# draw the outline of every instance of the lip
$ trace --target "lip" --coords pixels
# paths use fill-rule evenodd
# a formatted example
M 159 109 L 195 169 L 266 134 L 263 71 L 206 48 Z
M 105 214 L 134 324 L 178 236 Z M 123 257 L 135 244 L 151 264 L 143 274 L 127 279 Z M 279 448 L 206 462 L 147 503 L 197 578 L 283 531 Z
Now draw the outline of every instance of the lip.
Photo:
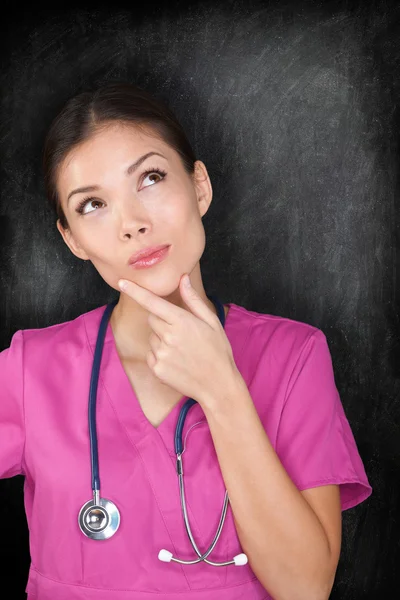
M 137 262 L 146 258 L 148 258 L 154 254 L 169 247 L 169 245 L 165 244 L 161 244 L 163 245 L 154 246 L 142 249 L 137 252 L 131 256 L 128 262 L 129 265 L 135 264 Z
M 147 251 L 147 256 L 137 259 L 129 264 L 134 269 L 145 269 L 157 264 L 164 260 L 164 258 L 168 255 L 170 247 L 169 245 L 167 246 L 159 246 L 157 251 L 153 252 L 150 255 Z

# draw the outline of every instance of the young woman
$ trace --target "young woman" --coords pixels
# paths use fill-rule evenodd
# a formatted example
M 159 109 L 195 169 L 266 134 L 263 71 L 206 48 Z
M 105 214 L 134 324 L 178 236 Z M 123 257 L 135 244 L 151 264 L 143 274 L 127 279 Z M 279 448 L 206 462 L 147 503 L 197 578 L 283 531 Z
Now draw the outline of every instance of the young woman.
M 120 292 L 119 301 L 91 310 L 70 321 L 40 329 L 18 330 L 0 357 L 0 477 L 25 476 L 25 505 L 30 534 L 31 566 L 27 586 L 28 600 L 177 600 L 327 599 L 333 584 L 341 548 L 341 511 L 363 502 L 372 492 L 335 384 L 329 348 L 323 331 L 305 323 L 252 311 L 233 303 L 222 304 L 204 290 L 199 262 L 206 244 L 202 219 L 212 201 L 212 188 L 205 164 L 197 160 L 183 130 L 169 109 L 143 90 L 128 84 L 113 84 L 72 98 L 52 124 L 45 143 L 44 168 L 49 199 L 58 214 L 57 228 L 74 256 L 91 262 L 108 285 Z M 151 258 L 139 260 L 144 250 Z

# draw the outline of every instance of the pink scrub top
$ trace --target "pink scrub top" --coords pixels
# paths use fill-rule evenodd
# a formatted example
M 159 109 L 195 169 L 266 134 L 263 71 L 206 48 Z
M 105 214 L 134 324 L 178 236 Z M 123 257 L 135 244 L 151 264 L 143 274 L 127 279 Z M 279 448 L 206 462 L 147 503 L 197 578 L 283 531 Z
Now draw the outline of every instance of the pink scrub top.
M 187 566 L 159 561 L 158 554 L 163 547 L 184 560 L 197 558 L 187 537 L 182 517 L 175 464 L 174 435 L 179 410 L 188 397 L 183 397 L 156 429 L 145 416 L 118 356 L 110 323 L 107 328 L 102 358 L 97 399 L 97 423 L 101 495 L 115 502 L 121 514 L 120 528 L 111 539 L 98 541 L 87 538 L 78 527 L 78 513 L 83 504 L 92 498 L 88 424 L 88 396 L 95 342 L 105 305 L 63 323 L 39 329 L 17 330 L 8 348 L 0 352 L 0 478 L 24 474 L 24 499 L 29 531 L 31 564 L 26 589 L 29 600 L 171 600 L 190 598 L 194 600 L 262 600 L 271 598 L 249 566 L 214 567 L 203 563 Z M 246 382 L 265 430 L 287 473 L 299 490 L 330 484 L 340 485 L 342 511 L 351 508 L 369 497 L 372 490 L 335 385 L 331 357 L 324 333 L 311 325 L 281 317 L 254 312 L 230 302 L 224 330 L 232 346 L 235 362 Z M 224 498 L 225 488 L 208 425 L 199 403 L 188 412 L 183 434 L 187 436 L 184 463 L 187 504 L 192 530 L 200 550 L 207 549 L 216 531 Z M 225 525 L 210 560 L 227 561 L 242 551 L 229 504 Z

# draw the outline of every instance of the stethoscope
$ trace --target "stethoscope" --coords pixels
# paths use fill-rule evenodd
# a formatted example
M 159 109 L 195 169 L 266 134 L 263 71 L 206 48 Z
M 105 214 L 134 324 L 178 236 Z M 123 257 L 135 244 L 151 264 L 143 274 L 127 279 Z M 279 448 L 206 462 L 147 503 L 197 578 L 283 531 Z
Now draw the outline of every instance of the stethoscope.
M 114 503 L 108 499 L 100 497 L 100 485 L 98 451 L 96 427 L 96 400 L 100 366 L 104 340 L 109 319 L 118 299 L 107 305 L 102 317 L 98 332 L 91 375 L 88 410 L 91 465 L 93 498 L 83 505 L 78 516 L 78 521 L 81 531 L 88 537 L 95 540 L 103 540 L 112 537 L 118 529 L 120 524 L 120 512 Z M 248 560 L 246 554 L 242 553 L 235 556 L 232 560 L 224 562 L 214 562 L 206 559 L 214 548 L 220 536 L 225 520 L 229 501 L 227 489 L 225 496 L 219 524 L 214 539 L 205 553 L 201 554 L 195 541 L 190 527 L 186 505 L 183 475 L 183 456 L 184 449 L 182 438 L 183 428 L 188 411 L 197 402 L 190 398 L 185 402 L 180 411 L 176 427 L 174 442 L 175 442 L 176 466 L 179 484 L 181 508 L 187 534 L 198 558 L 190 561 L 176 558 L 168 550 L 162 549 L 158 555 L 159 560 L 166 562 L 175 562 L 187 565 L 196 564 L 203 561 L 213 566 L 226 566 L 232 564 L 239 566 L 247 564 Z M 224 308 L 220 301 L 213 295 L 207 296 L 214 304 L 222 326 L 225 327 L 225 315 Z

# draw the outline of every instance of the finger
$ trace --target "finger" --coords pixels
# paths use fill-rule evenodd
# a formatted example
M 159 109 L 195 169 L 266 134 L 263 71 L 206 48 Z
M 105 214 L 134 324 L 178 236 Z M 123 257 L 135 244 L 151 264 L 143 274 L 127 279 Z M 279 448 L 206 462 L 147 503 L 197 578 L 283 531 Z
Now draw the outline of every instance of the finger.
M 149 290 L 129 280 L 119 280 L 118 284 L 123 292 L 129 296 L 150 312 L 172 325 L 183 309 L 158 296 Z M 125 283 L 124 288 L 120 283 Z
M 157 334 L 153 333 L 149 336 L 149 341 L 150 347 L 155 357 L 157 356 L 157 352 L 162 342 L 162 341 Z
M 171 331 L 171 326 L 162 319 L 151 313 L 150 313 L 147 320 L 152 330 L 157 334 L 160 339 L 163 339 L 167 332 Z

